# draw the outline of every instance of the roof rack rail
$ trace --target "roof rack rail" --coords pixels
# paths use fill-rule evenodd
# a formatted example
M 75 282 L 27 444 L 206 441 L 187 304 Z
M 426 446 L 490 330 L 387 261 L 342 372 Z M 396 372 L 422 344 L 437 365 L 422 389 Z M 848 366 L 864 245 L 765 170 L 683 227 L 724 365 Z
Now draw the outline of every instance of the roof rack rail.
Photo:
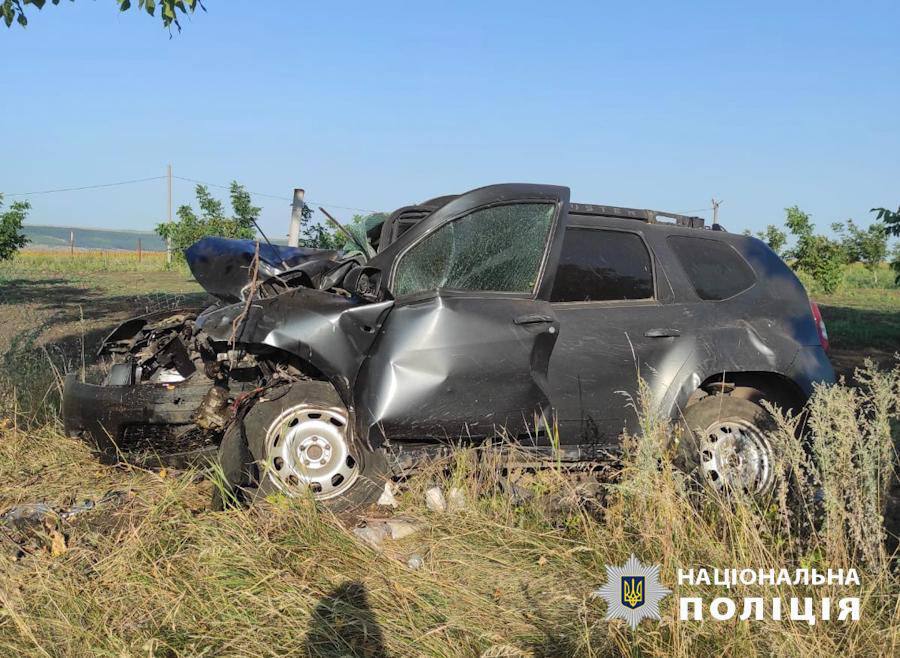
M 570 203 L 569 212 L 574 214 L 603 216 L 637 220 L 652 224 L 672 224 L 685 227 L 705 229 L 705 220 L 700 217 L 683 215 L 669 212 L 646 209 L 636 209 L 592 204 Z M 660 221 L 659 218 L 667 218 L 675 221 Z

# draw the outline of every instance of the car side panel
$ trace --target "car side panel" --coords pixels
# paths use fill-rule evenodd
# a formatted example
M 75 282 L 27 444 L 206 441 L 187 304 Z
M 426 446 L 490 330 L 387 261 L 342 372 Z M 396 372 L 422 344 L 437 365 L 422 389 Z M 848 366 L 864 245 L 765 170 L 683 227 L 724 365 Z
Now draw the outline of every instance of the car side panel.
M 396 305 L 385 322 L 380 335 L 358 377 L 354 396 L 359 431 L 375 446 L 384 440 L 464 440 L 505 431 L 513 437 L 534 428 L 535 420 L 549 410 L 547 379 L 548 362 L 559 330 L 549 304 L 535 300 L 441 293 L 418 301 Z M 522 318 L 547 317 L 547 322 L 521 323 Z
M 658 245 L 657 252 L 670 276 L 679 305 L 683 306 L 695 331 L 686 336 L 694 343 L 694 350 L 662 392 L 658 391 L 662 413 L 676 419 L 691 395 L 703 381 L 725 372 L 771 373 L 792 380 L 807 397 L 816 382 L 834 382 L 834 373 L 820 345 L 805 289 L 791 270 L 762 242 L 754 238 L 728 234 L 718 234 L 714 237 L 731 244 L 752 267 L 757 277 L 757 284 L 727 301 L 705 301 L 698 298 L 677 258 L 663 243 L 668 235 L 679 234 L 692 235 L 687 229 L 655 230 L 652 240 Z

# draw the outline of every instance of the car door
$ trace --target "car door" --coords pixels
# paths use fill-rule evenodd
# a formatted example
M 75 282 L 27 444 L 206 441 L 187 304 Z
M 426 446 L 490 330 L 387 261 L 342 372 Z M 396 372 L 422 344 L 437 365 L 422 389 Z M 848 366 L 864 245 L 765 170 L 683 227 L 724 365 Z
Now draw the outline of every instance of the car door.
M 527 185 L 506 185 L 483 188 L 455 199 L 408 231 L 400 240 L 369 263 L 382 271 L 382 283 L 396 300 L 357 379 L 355 390 L 357 424 L 375 443 L 387 437 L 393 440 L 454 439 L 489 436 L 501 428 L 515 437 L 529 430 L 550 408 L 546 369 L 560 328 L 550 303 L 535 299 L 539 280 L 558 250 L 557 236 L 568 205 L 568 188 Z
M 634 229 L 635 220 L 617 220 L 574 216 L 569 221 L 559 258 L 555 281 L 547 296 L 560 324 L 560 336 L 551 358 L 549 377 L 552 401 L 563 443 L 577 443 L 605 447 L 616 444 L 623 429 L 634 432 L 637 428 L 638 381 L 641 376 L 648 384 L 652 395 L 663 394 L 688 355 L 683 352 L 688 343 L 680 339 L 686 319 L 683 307 L 673 304 L 671 292 L 640 227 Z

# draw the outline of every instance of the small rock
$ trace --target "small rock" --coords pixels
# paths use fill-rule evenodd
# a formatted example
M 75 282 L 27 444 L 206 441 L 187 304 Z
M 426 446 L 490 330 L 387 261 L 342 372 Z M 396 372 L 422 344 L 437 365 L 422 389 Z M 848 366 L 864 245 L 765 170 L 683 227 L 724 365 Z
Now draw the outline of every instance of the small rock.
M 395 508 L 399 506 L 393 489 L 393 485 L 390 481 L 386 481 L 383 492 L 377 501 L 377 505 Z
M 447 503 L 442 491 L 439 486 L 434 486 L 426 491 L 425 496 L 426 507 L 433 512 L 442 513 L 447 511 Z
M 449 511 L 454 512 L 463 511 L 466 507 L 466 500 L 465 493 L 461 488 L 455 487 L 450 487 L 448 494 L 448 507 Z
M 412 554 L 407 561 L 407 566 L 412 570 L 418 570 L 424 566 L 424 559 L 418 554 Z

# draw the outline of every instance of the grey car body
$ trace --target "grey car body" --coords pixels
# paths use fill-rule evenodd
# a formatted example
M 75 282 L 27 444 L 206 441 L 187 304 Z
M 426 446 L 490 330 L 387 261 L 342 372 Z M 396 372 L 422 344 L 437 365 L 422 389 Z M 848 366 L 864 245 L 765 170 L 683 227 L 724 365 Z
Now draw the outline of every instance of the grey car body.
M 63 413 L 69 432 L 90 437 L 97 445 L 119 443 L 124 429 L 136 424 L 188 426 L 195 423 L 207 389 L 219 385 L 230 402 L 264 382 L 266 369 L 238 378 L 236 365 L 290 359 L 309 379 L 330 381 L 348 411 L 354 442 L 398 455 L 442 442 L 488 438 L 502 431 L 544 450 L 549 440 L 545 427 L 557 422 L 563 459 L 591 459 L 617 445 L 623 431 L 637 428 L 633 401 L 639 375 L 646 380 L 659 413 L 673 420 L 698 397 L 726 387 L 737 395 L 799 407 L 818 383 L 834 380 L 803 286 L 783 261 L 758 239 L 705 228 L 702 219 L 657 212 L 570 202 L 568 187 L 504 183 L 398 210 L 369 236 L 378 248 L 372 258 L 328 252 L 293 252 L 290 264 L 275 247 L 263 257 L 267 281 L 252 289 L 246 275 L 254 250 L 219 239 L 199 243 L 187 253 L 196 277 L 223 301 L 191 318 L 190 327 L 158 349 L 183 355 L 154 361 L 180 373 L 174 382 L 143 381 L 134 371 L 99 386 L 68 378 Z M 158 318 L 137 319 L 113 332 L 100 352 L 127 351 L 144 338 Z M 172 401 L 180 390 L 189 401 L 173 412 Z M 215 275 L 226 267 L 234 280 Z

